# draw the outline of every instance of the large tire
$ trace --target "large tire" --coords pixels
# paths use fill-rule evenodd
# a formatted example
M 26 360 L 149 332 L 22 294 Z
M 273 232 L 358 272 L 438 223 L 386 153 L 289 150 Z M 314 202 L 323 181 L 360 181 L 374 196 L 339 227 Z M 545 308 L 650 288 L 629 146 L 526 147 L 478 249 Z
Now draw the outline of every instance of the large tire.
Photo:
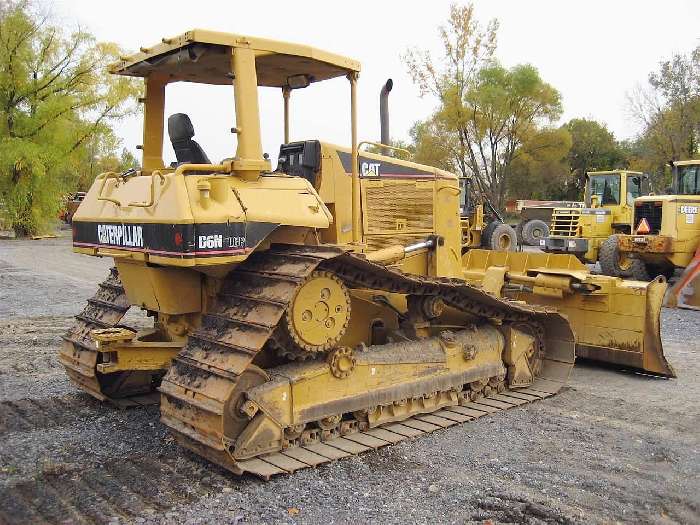
M 515 228 L 516 236 L 518 244 L 522 246 L 524 243 L 523 236 L 522 238 L 523 227 L 525 223 L 522 221 L 517 224 Z
M 510 226 L 499 221 L 494 221 L 485 228 L 482 237 L 482 247 L 496 251 L 515 251 L 517 247 L 517 237 L 514 229 Z
M 498 225 L 503 224 L 499 221 L 495 220 L 486 225 L 482 232 L 481 239 L 481 246 L 488 249 L 489 247 L 489 241 L 492 234 L 495 229 Z
M 522 241 L 529 246 L 540 246 L 539 241 L 549 236 L 549 227 L 543 220 L 534 219 L 526 222 L 522 227 Z
M 640 268 L 636 267 L 630 276 L 635 280 L 646 281 L 650 281 L 654 279 L 658 276 L 663 276 L 667 279 L 669 279 L 673 276 L 675 269 L 672 265 L 656 264 L 645 264 L 641 261 L 638 262 L 642 263 Z
M 645 266 L 642 262 L 641 266 L 635 267 L 629 276 L 630 277 L 635 280 L 642 281 L 650 281 L 655 277 L 650 274 L 655 272 L 652 271 L 650 272 L 646 264 Z
M 619 250 L 618 241 L 619 235 L 615 234 L 610 236 L 601 244 L 598 254 L 598 259 L 601 269 L 602 274 L 617 277 L 631 277 L 637 280 L 651 280 L 647 276 L 645 264 L 641 260 L 629 257 L 622 257 Z

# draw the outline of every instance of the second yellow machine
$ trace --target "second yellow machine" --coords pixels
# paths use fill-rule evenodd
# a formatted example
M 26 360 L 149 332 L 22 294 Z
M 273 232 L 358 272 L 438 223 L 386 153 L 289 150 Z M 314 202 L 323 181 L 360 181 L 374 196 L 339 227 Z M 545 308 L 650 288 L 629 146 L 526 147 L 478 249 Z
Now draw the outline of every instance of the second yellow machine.
M 147 48 L 115 65 L 112 72 L 145 79 L 143 161 L 142 170 L 99 175 L 73 218 L 73 250 L 90 255 L 112 257 L 117 265 L 66 336 L 60 359 L 74 383 L 97 398 L 123 404 L 146 402 L 156 386 L 161 392 L 161 419 L 184 446 L 236 473 L 250 472 L 265 477 L 319 464 L 551 395 L 565 382 L 574 361 L 575 340 L 569 322 L 552 307 L 509 301 L 465 281 L 457 178 L 452 174 L 422 165 L 358 151 L 356 115 L 357 61 L 303 46 L 196 29 Z M 167 118 L 167 131 L 178 161 L 168 167 L 163 163 L 164 103 L 167 84 L 184 81 L 232 86 L 235 115 L 236 156 L 212 163 L 194 138 L 194 127 L 185 113 Z M 349 80 L 351 148 L 314 141 L 289 142 L 289 102 L 294 91 L 338 76 Z M 257 97 L 259 87 L 279 88 L 284 109 L 284 141 L 274 170 L 262 150 Z M 593 293 L 601 286 L 582 283 L 573 275 L 549 275 L 538 287 L 556 293 Z M 118 325 L 131 305 L 142 308 L 154 319 L 152 328 L 137 331 Z M 607 333 L 637 337 L 634 351 L 643 352 L 639 336 L 646 315 L 643 311 L 633 326 Z M 600 297 L 590 303 L 605 308 Z

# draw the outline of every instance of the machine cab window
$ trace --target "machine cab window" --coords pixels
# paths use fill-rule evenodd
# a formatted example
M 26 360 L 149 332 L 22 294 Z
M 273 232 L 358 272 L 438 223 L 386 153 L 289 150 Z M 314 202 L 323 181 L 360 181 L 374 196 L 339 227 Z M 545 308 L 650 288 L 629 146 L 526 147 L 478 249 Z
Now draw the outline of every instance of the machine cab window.
M 678 166 L 678 193 L 681 195 L 700 195 L 700 164 L 696 165 Z
M 628 206 L 633 206 L 636 198 L 649 193 L 647 177 L 644 175 L 635 174 L 631 175 L 627 175 L 627 191 L 626 202 Z
M 598 175 L 590 177 L 590 196 L 597 196 L 599 202 L 602 206 L 611 205 L 616 205 L 620 204 L 620 174 L 610 174 L 608 175 Z

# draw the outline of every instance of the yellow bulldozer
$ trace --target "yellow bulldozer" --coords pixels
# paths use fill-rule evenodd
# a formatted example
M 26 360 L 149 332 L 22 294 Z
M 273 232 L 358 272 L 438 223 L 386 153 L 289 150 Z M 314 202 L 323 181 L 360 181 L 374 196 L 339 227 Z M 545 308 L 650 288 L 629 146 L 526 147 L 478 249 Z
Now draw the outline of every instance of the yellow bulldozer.
M 648 175 L 638 172 L 621 170 L 588 172 L 586 175 L 585 208 L 557 208 L 553 210 L 548 237 L 540 240 L 542 250 L 549 253 L 568 253 L 574 255 L 584 263 L 600 263 L 601 270 L 604 275 L 630 277 L 639 272 L 640 262 L 619 252 L 617 239 L 619 235 L 631 233 L 632 210 L 636 198 L 649 193 Z
M 114 65 L 111 72 L 145 79 L 142 169 L 98 175 L 73 218 L 73 248 L 78 253 L 115 259 L 115 267 L 65 336 L 59 358 L 72 381 L 95 398 L 124 406 L 148 403 L 160 391 L 161 420 L 183 446 L 235 473 L 251 473 L 265 478 L 328 462 L 550 396 L 560 390 L 572 368 L 577 345 L 600 355 L 626 351 L 631 365 L 669 376 L 673 371 L 646 357 L 662 358 L 658 329 L 659 293 L 665 284 L 631 286 L 616 278 L 589 276 L 569 255 L 512 269 L 502 262 L 474 271 L 475 250 L 462 254 L 459 178 L 444 171 L 358 149 L 356 94 L 360 65 L 356 61 L 306 46 L 195 29 L 146 48 Z M 166 87 L 175 81 L 231 86 L 235 108 L 236 155 L 213 163 L 195 140 L 193 122 L 182 112 L 167 117 L 167 132 L 177 161 L 167 167 L 163 160 Z M 349 79 L 350 148 L 313 140 L 289 141 L 289 114 L 294 92 L 334 78 Z M 284 138 L 274 170 L 261 148 L 258 90 L 278 88 L 284 108 Z M 138 331 L 119 324 L 130 307 L 142 308 L 153 320 L 152 327 Z M 561 312 L 580 303 L 586 306 L 569 322 Z M 583 339 L 574 340 L 575 331 L 594 330 Z M 511 297 L 514 288 L 524 296 Z
M 666 302 L 670 306 L 682 306 L 690 308 L 700 309 L 700 284 L 700 159 L 671 162 L 673 177 L 671 195 L 652 195 L 636 199 L 634 203 L 633 232 L 629 235 L 619 236 L 619 250 L 624 256 L 632 258 L 638 263 L 635 267 L 634 277 L 641 280 L 648 280 L 657 275 L 671 276 L 676 268 L 684 268 L 685 272 L 670 291 Z

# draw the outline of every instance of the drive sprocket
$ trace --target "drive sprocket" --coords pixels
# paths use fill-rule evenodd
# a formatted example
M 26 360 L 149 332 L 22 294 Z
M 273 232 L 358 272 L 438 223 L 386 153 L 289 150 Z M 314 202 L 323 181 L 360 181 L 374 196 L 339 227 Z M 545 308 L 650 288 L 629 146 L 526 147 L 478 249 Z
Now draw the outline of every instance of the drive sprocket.
M 283 319 L 276 338 L 279 346 L 283 347 L 284 352 L 298 357 L 304 354 L 316 354 L 324 353 L 336 347 L 346 332 L 350 321 L 351 303 L 350 293 L 344 283 L 332 273 L 327 271 L 313 271 L 297 291 Z

